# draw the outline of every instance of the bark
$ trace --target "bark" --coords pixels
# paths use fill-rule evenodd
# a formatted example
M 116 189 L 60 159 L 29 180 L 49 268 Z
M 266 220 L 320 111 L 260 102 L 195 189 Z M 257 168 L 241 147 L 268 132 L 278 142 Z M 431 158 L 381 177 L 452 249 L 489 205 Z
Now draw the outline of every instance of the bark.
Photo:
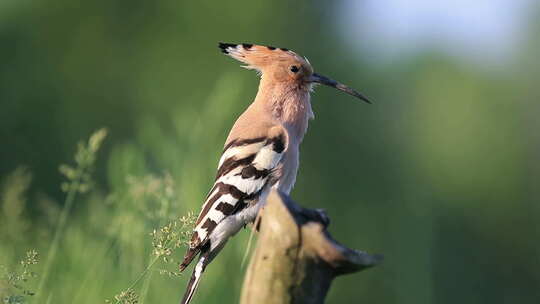
M 318 304 L 323 303 L 332 282 L 336 276 L 356 272 L 373 266 L 382 261 L 382 255 L 371 255 L 361 251 L 350 249 L 336 242 L 326 230 L 329 220 L 324 211 L 302 208 L 284 194 L 273 191 L 269 196 L 261 221 L 259 238 L 245 277 L 242 290 L 240 304 L 247 304 L 259 303 L 264 304 Z

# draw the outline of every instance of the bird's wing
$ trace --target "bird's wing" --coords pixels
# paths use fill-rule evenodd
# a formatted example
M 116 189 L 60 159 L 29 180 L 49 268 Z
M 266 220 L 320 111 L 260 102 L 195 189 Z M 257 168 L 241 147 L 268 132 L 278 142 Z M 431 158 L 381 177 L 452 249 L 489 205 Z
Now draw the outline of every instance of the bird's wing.
M 267 135 L 259 137 L 244 139 L 236 139 L 229 142 L 225 147 L 219 162 L 215 183 L 207 196 L 197 220 L 191 240 L 190 246 L 180 269 L 187 267 L 196 254 L 200 251 L 200 247 L 208 241 L 209 236 L 218 224 L 228 216 L 237 213 L 247 206 L 248 202 L 257 198 L 267 183 L 272 182 L 273 172 L 279 164 L 287 145 L 287 136 L 285 130 L 280 125 L 270 129 Z

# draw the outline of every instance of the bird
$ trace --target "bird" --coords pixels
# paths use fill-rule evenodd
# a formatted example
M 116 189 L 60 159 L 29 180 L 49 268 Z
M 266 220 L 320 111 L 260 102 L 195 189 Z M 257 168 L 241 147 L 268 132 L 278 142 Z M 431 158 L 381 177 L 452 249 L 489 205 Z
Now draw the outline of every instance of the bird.
M 226 140 L 218 165 L 215 181 L 204 202 L 195 224 L 190 242 L 182 262 L 179 267 L 181 272 L 198 256 L 198 260 L 194 268 L 183 298 L 180 304 L 187 304 L 192 300 L 206 267 L 224 247 L 229 238 L 236 234 L 243 227 L 254 222 L 265 202 L 270 190 L 274 188 L 288 195 L 294 186 L 299 165 L 299 148 L 308 127 L 308 121 L 314 118 L 310 98 L 314 85 L 321 84 L 335 88 L 366 102 L 371 103 L 367 97 L 341 83 L 315 72 L 307 59 L 288 49 L 254 44 L 242 43 L 237 44 L 220 42 L 218 46 L 223 53 L 243 63 L 245 68 L 257 71 L 260 76 L 258 91 L 253 101 L 235 122 Z

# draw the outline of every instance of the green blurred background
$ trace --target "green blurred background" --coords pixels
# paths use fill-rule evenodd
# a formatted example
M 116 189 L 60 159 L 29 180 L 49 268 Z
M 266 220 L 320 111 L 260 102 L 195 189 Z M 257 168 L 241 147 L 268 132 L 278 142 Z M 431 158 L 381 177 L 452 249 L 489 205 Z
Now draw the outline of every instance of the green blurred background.
M 217 41 L 258 43 L 290 48 L 309 58 L 317 71 L 345 83 L 368 95 L 375 103 L 369 106 L 337 91 L 320 86 L 311 99 L 316 116 L 302 146 L 301 166 L 292 198 L 306 206 L 326 209 L 332 220 L 330 230 L 336 238 L 351 247 L 385 254 L 385 263 L 371 270 L 337 279 L 328 296 L 329 303 L 540 303 L 540 166 L 537 159 L 540 148 L 540 68 L 540 6 L 533 1 L 406 1 L 402 0 L 368 1 L 152 1 L 134 0 L 54 1 L 0 0 L 0 264 L 13 267 L 28 249 L 36 248 L 42 257 L 35 270 L 40 276 L 28 282 L 30 289 L 36 290 L 65 196 L 60 187 L 64 177 L 57 171 L 60 163 L 71 163 L 77 142 L 103 126 L 110 132 L 98 156 L 92 190 L 76 197 L 42 293 L 26 299 L 31 303 L 101 303 L 128 287 L 147 265 L 152 247 L 150 232 L 171 219 L 198 209 L 210 186 L 225 137 L 231 125 L 256 94 L 258 80 L 255 73 L 241 69 L 238 63 L 219 54 Z M 237 303 L 245 269 L 239 267 L 250 235 L 247 229 L 238 235 L 208 269 L 194 303 Z M 187 275 L 177 279 L 157 274 L 158 267 L 134 289 L 142 294 L 139 303 L 176 303 L 184 291 Z M 183 254 L 182 248 L 173 255 L 178 260 Z

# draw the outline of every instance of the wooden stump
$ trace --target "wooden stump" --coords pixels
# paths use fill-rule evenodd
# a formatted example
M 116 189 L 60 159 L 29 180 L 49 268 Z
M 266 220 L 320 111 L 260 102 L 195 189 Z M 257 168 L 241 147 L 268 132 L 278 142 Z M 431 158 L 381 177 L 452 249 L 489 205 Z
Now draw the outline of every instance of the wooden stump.
M 375 265 L 383 260 L 381 255 L 371 255 L 364 252 L 350 249 L 336 242 L 329 234 L 326 229 L 329 223 L 329 219 L 323 211 L 302 208 L 291 200 L 287 195 L 274 191 L 269 195 L 262 219 L 258 241 L 244 280 L 240 304 L 290 304 L 318 304 L 323 303 L 332 281 L 336 276 L 356 272 Z

